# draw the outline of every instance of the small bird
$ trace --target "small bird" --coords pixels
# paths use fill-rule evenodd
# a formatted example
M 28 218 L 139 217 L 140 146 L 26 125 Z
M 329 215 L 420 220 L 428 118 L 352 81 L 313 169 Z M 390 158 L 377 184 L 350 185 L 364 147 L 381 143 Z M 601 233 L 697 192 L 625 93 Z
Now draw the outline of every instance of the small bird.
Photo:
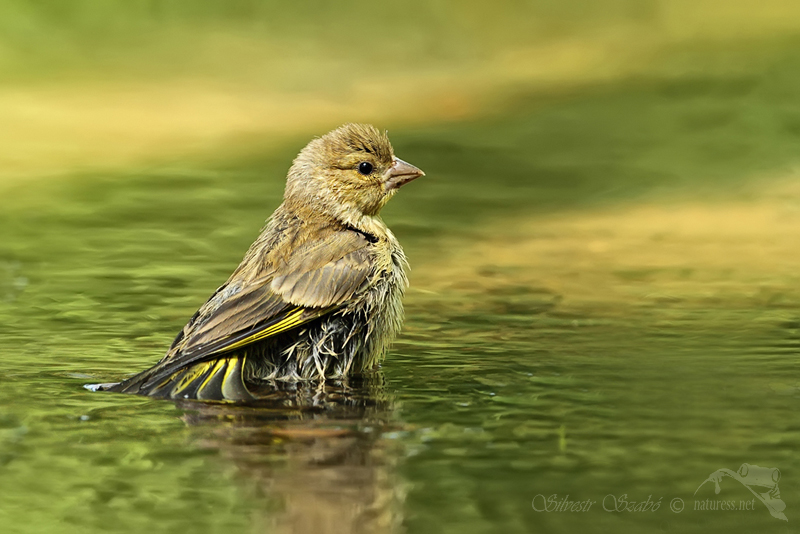
M 399 242 L 379 216 L 380 210 L 401 186 L 425 174 L 420 169 L 396 157 L 386 134 L 367 124 L 347 124 L 311 141 L 297 156 L 289 171 L 283 200 L 231 276 L 190 319 L 157 365 L 105 390 L 166 398 L 223 401 L 255 400 L 260 384 L 340 379 L 376 368 L 401 326 L 403 318 L 402 298 L 407 286 L 407 261 Z

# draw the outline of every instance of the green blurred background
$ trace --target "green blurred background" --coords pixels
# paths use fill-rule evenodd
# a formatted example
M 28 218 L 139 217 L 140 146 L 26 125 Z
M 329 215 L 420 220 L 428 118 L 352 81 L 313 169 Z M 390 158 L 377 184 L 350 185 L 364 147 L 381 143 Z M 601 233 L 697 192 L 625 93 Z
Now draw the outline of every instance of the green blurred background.
M 770 0 L 754 5 L 750 2 L 626 0 L 502 2 L 490 5 L 477 2 L 405 2 L 379 7 L 370 2 L 308 2 L 292 7 L 265 1 L 110 1 L 30 2 L 7 0 L 0 5 L 0 121 L 0 170 L 3 176 L 57 173 L 74 168 L 120 166 L 190 155 L 204 157 L 235 148 L 258 152 L 265 148 L 264 137 L 294 135 L 299 139 L 345 121 L 366 120 L 394 128 L 515 112 L 519 95 L 563 95 L 616 84 L 690 77 L 753 76 L 793 47 L 800 10 L 793 2 Z
M 575 532 L 719 532 L 790 531 L 798 504 L 798 354 L 800 350 L 800 152 L 800 4 L 786 0 L 599 0 L 472 2 L 316 2 L 75 0 L 68 2 L 3 0 L 0 4 L 0 522 L 3 532 Z M 311 138 L 349 121 L 367 121 L 388 130 L 398 155 L 428 172 L 391 202 L 383 214 L 413 263 L 406 326 L 373 384 L 312 409 L 290 405 L 264 410 L 210 408 L 87 392 L 82 384 L 122 379 L 157 360 L 186 320 L 232 270 L 282 196 L 284 175 L 294 155 Z M 760 501 L 751 512 L 694 511 L 694 499 L 751 499 L 750 491 L 728 478 L 717 497 L 706 487 L 692 494 L 711 472 L 745 463 L 778 468 L 787 522 L 774 518 Z M 539 494 L 598 501 L 586 514 L 538 513 L 530 505 Z M 607 494 L 664 501 L 657 513 L 608 513 L 600 505 Z M 672 498 L 685 499 L 687 509 L 677 515 L 667 507 Z

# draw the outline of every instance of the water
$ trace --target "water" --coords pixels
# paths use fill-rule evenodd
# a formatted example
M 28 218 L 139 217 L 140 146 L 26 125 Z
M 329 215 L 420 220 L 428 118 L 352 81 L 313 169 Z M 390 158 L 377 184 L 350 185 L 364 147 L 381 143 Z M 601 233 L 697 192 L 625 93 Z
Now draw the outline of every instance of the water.
M 519 95 L 506 111 L 478 120 L 392 132 L 396 153 L 429 173 L 394 198 L 384 214 L 413 262 L 405 328 L 379 373 L 352 391 L 305 392 L 300 400 L 282 397 L 262 408 L 208 407 L 85 391 L 82 384 L 118 380 L 155 362 L 190 315 L 232 270 L 280 198 L 285 170 L 307 137 L 273 143 L 260 158 L 229 158 L 56 179 L 31 179 L 5 191 L 0 203 L 0 521 L 4 532 L 348 532 L 355 531 L 466 532 L 788 531 L 797 519 L 800 428 L 793 420 L 799 406 L 800 294 L 797 274 L 800 202 L 796 170 L 798 57 L 787 53 L 747 74 L 672 80 L 631 80 L 559 96 Z M 753 494 L 732 479 L 723 480 L 719 497 L 702 481 L 719 468 L 737 469 L 743 463 L 778 469 L 787 522 L 773 518 L 759 500 L 747 511 L 695 511 L 695 503 L 707 499 L 751 500 Z M 587 512 L 536 512 L 530 503 L 538 496 L 595 501 Z M 656 512 L 608 512 L 603 508 L 626 495 L 628 500 L 660 502 Z M 676 497 L 686 504 L 679 514 L 669 508 Z

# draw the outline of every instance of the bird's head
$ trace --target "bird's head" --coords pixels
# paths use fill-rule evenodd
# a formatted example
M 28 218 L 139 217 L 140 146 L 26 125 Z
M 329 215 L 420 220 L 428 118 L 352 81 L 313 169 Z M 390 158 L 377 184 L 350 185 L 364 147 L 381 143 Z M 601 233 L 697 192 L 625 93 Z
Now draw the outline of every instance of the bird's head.
M 424 175 L 420 169 L 395 157 L 388 137 L 369 124 L 346 124 L 312 141 L 299 153 L 288 174 L 284 201 L 291 207 L 305 211 L 309 209 L 331 215 L 344 222 L 352 224 L 364 216 L 375 216 L 402 185 Z

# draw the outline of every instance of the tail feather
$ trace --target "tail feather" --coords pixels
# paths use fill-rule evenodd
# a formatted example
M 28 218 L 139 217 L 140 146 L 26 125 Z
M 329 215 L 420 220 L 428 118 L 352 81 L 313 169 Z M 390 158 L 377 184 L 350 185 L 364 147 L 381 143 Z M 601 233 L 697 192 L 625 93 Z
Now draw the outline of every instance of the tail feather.
M 160 398 L 209 400 L 214 401 L 237 401 L 250 400 L 254 398 L 244 382 L 243 371 L 246 358 L 244 353 L 196 363 L 153 381 L 154 369 L 148 370 L 125 381 L 108 388 L 109 391 L 137 394 Z

